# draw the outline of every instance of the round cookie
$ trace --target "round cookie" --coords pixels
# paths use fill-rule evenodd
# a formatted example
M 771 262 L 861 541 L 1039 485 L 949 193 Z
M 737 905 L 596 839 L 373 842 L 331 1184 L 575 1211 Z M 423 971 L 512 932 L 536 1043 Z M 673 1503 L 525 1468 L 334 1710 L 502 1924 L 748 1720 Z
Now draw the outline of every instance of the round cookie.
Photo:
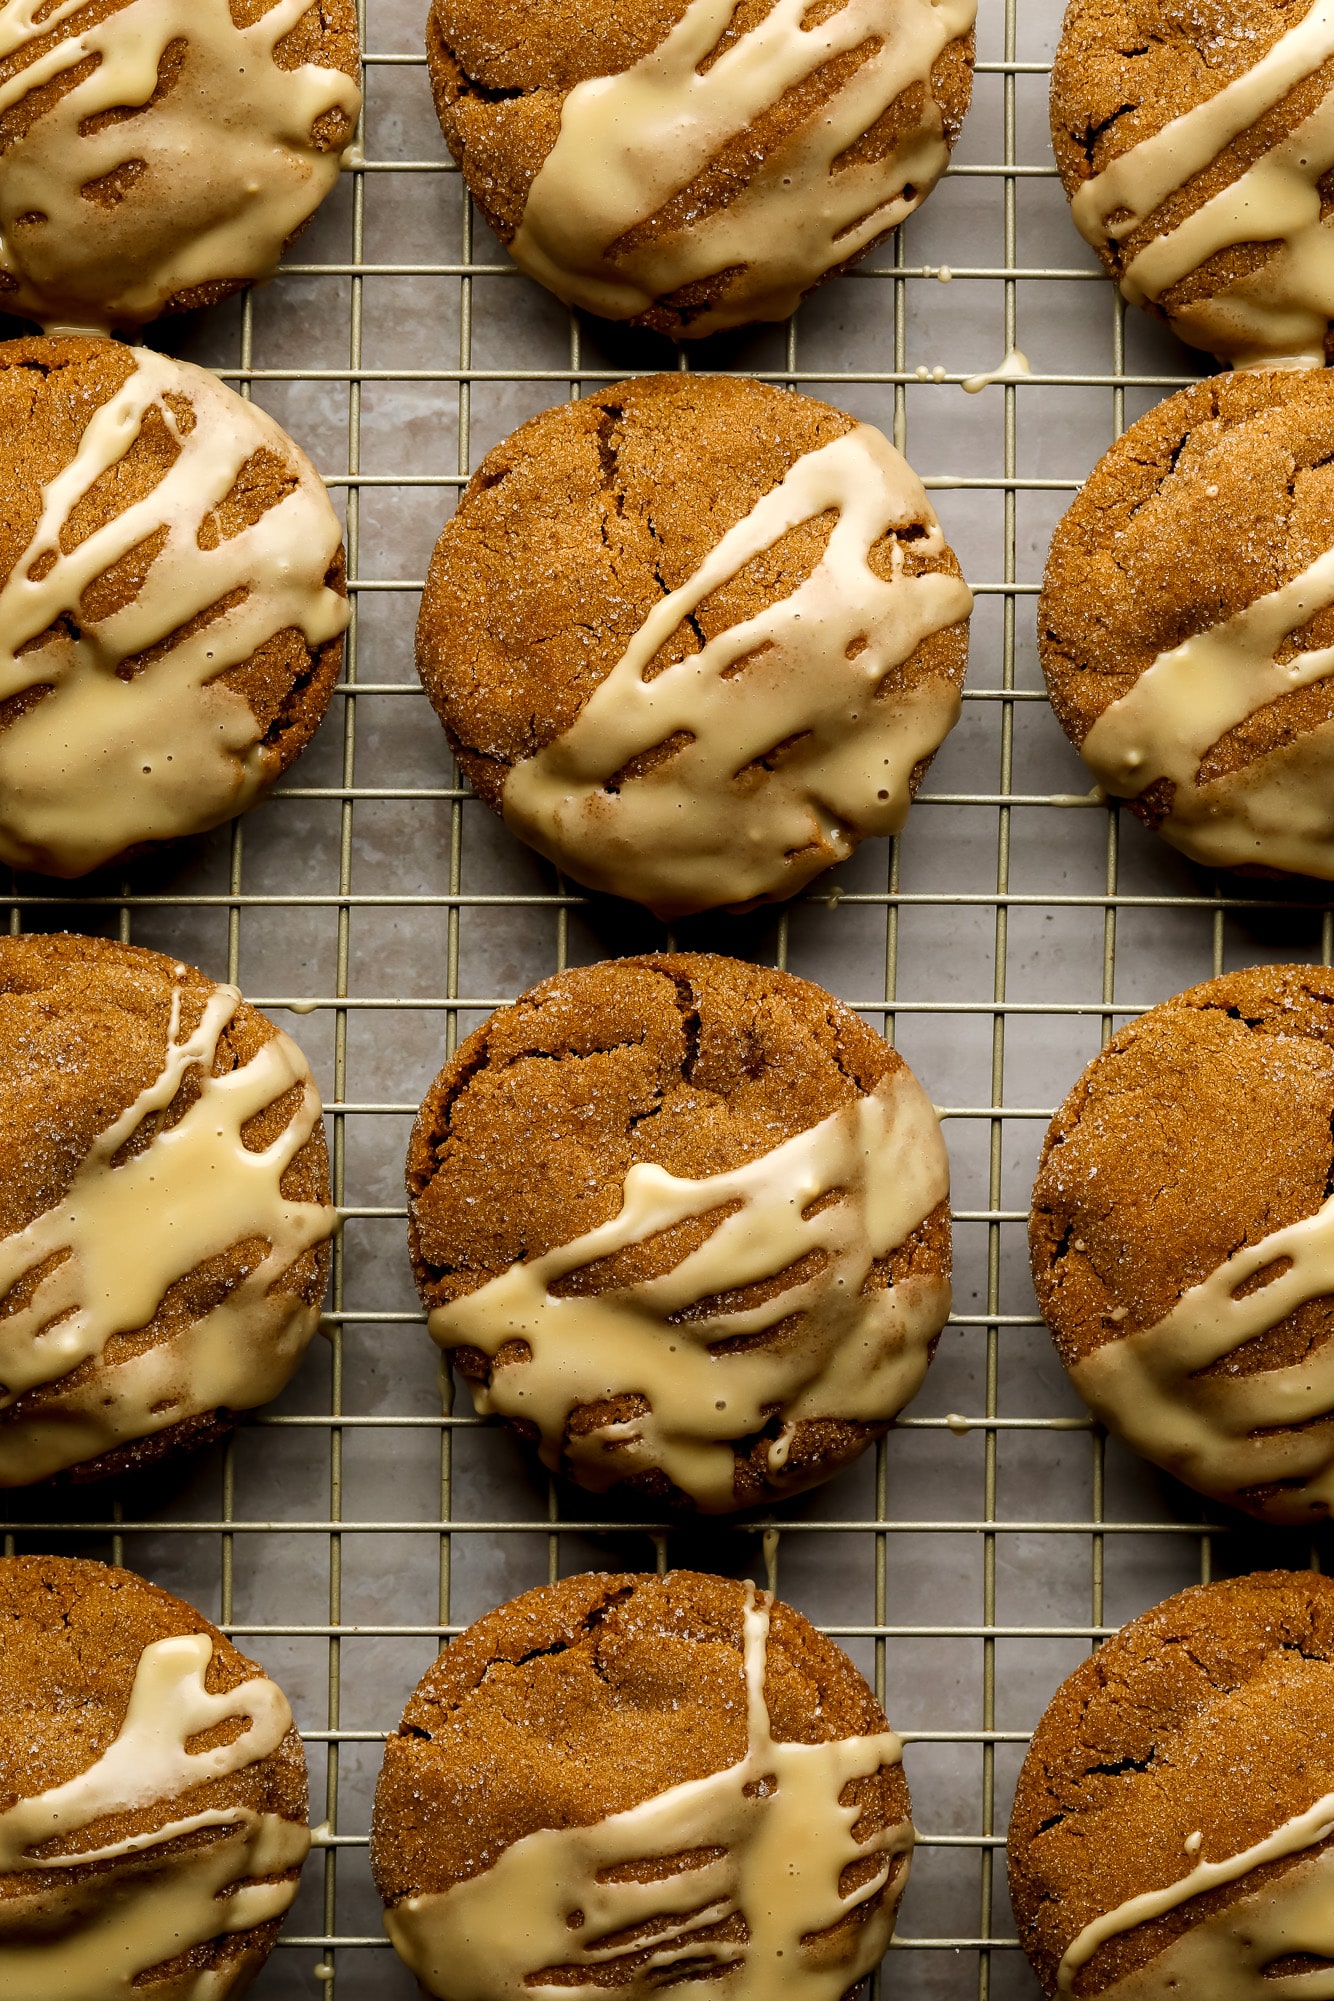
M 3 45 L 5 95 L 0 117 L 0 307 L 46 326 L 100 330 L 137 327 L 159 315 L 217 302 L 247 284 L 272 276 L 283 250 L 333 188 L 361 106 L 358 31 L 353 0 L 101 0 L 62 0 L 42 8 L 11 0 Z
M 208 372 L 149 350 L 98 338 L 35 338 L 0 344 L 0 422 L 8 445 L 0 492 L 0 862 L 71 878 L 161 841 L 207 830 L 256 802 L 310 741 L 339 673 L 348 608 L 340 524 L 312 464 L 265 412 L 235 395 Z
M 412 1134 L 407 1167 L 411 1254 L 431 1333 L 470 1383 L 478 1410 L 502 1413 L 555 1470 L 597 1493 L 618 1487 L 651 1502 L 721 1513 L 814 1486 L 860 1454 L 918 1389 L 949 1309 L 948 1163 L 935 1111 L 902 1058 L 829 993 L 786 974 L 707 954 L 660 954 L 584 967 L 546 980 L 470 1035 L 427 1093 Z
M 1326 371 L 1266 371 L 1216 376 L 1173 396 L 1136 422 L 1100 461 L 1053 537 L 1039 608 L 1040 655 L 1054 712 L 1096 779 L 1174 846 L 1204 866 L 1280 870 L 1334 879 L 1334 610 L 1334 380 Z
M 432 0 L 426 52 L 438 116 L 469 190 L 519 266 L 569 303 L 681 339 L 790 315 L 806 292 L 888 235 L 926 197 L 946 166 L 971 96 L 975 0 L 674 0 L 637 0 L 610 10 L 593 0 L 558 0 L 536 18 L 527 0 Z
M 818 401 L 734 377 L 671 374 L 625 382 L 532 419 L 482 461 L 432 555 L 417 631 L 417 667 L 467 777 L 517 834 L 582 883 L 641 902 L 663 917 L 790 896 L 870 835 L 898 832 L 928 761 L 958 717 L 971 597 L 920 481 L 879 432 Z
M 287 1701 L 279 1688 L 192 1607 L 128 1571 L 64 1557 L 25 1556 L 0 1560 L 0 1990 L 17 2001 L 188 2001 L 204 1992 L 220 2001 L 246 1990 L 272 1947 L 310 1845 L 305 1758 Z
M 23 1486 L 63 1473 L 83 1480 L 143 1468 L 179 1447 L 201 1444 L 229 1429 L 233 1413 L 265 1403 L 289 1381 L 317 1328 L 335 1225 L 319 1096 L 300 1048 L 236 992 L 153 952 L 85 936 L 57 934 L 0 938 L 0 1453 L 0 1487 Z
M 1165 319 L 1183 340 L 1238 365 L 1317 365 L 1334 356 L 1334 270 L 1331 172 L 1334 168 L 1334 17 L 1324 0 L 1236 0 L 1184 7 L 1172 0 L 1070 0 L 1051 78 L 1051 124 L 1057 164 L 1079 228 L 1127 299 Z
M 1086 1069 L 1048 1130 L 1033 1194 L 1030 1236 L 1038 1302 L 1074 1384 L 1097 1416 L 1138 1451 L 1198 1490 L 1274 1522 L 1322 1520 L 1334 1501 L 1334 1251 L 1334 972 L 1317 966 L 1278 966 L 1227 975 L 1185 992 L 1124 1027 Z
M 1334 1956 L 1334 1728 L 1334 1582 L 1316 1573 L 1274 1571 L 1186 1589 L 1141 1615 L 1095 1652 L 1061 1685 L 1033 1736 L 1017 1787 L 1009 1831 L 1009 1887 L 1020 1939 L 1047 1994 L 1110 1995 L 1129 2001 L 1171 1994 L 1220 2001 L 1319 1994 Z
M 492 1612 L 451 1643 L 419 1683 L 387 1748 L 372 1815 L 371 1862 L 393 1944 L 430 1993 L 447 2001 L 522 2001 L 534 1986 L 608 1990 L 636 2001 L 662 1992 L 665 1971 L 698 1987 L 722 1974 L 736 2001 L 836 2001 L 853 1993 L 887 1948 L 914 1838 L 899 1741 L 853 1662 L 794 1610 L 731 1580 L 681 1570 L 667 1575 L 582 1575 L 528 1593 Z

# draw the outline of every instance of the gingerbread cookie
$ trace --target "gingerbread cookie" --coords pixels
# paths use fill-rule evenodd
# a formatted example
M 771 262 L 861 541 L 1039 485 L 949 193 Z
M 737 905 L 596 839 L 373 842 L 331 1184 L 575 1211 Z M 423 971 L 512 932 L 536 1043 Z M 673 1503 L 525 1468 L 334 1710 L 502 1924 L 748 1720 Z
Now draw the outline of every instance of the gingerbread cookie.
M 642 902 L 664 916 L 790 896 L 869 836 L 898 832 L 929 760 L 958 716 L 971 597 L 920 481 L 879 432 L 822 403 L 733 377 L 661 375 L 624 383 L 533 419 L 483 460 L 433 553 L 418 625 L 418 669 L 468 778 L 514 831 L 581 883 Z
M 50 1555 L 0 1558 L 0 1990 L 13 2001 L 183 2001 L 242 1994 L 275 1942 L 309 1846 L 305 1757 L 284 1693 L 192 1607 L 125 1570 Z
M 879 1436 L 919 1386 L 949 1309 L 948 1163 L 935 1111 L 902 1059 L 829 993 L 785 974 L 706 954 L 663 954 L 590 966 L 543 982 L 468 1038 L 426 1095 L 408 1157 L 411 1251 L 432 1334 L 471 1383 L 478 1408 L 501 1413 L 538 1448 L 544 1463 L 596 1492 L 622 1486 L 651 1500 L 718 1513 L 801 1490 L 827 1478 Z
M 419 1684 L 387 1749 L 372 1820 L 371 1861 L 393 1944 L 429 1993 L 449 2001 L 525 2001 L 535 1988 L 607 1990 L 636 2001 L 661 1993 L 666 1980 L 723 1986 L 738 2001 L 843 2001 L 887 1948 L 914 1838 L 899 1741 L 853 1662 L 790 1608 L 733 1581 L 686 1571 L 666 1575 L 579 1576 L 526 1594 L 482 1619 L 449 1646 Z
M 87 1479 L 147 1465 L 177 1447 L 205 1442 L 285 1387 L 317 1329 L 335 1223 L 319 1097 L 301 1050 L 232 988 L 152 952 L 93 938 L 57 934 L 0 939 L 0 1443 L 0 1486 L 22 1486 L 65 1472 Z
M 338 675 L 348 614 L 341 529 L 318 475 L 300 450 L 257 405 L 243 401 L 203 369 L 108 340 L 35 338 L 0 345 L 0 415 L 8 446 L 0 487 L 0 861 L 72 878 L 157 842 L 206 830 L 246 808 L 276 781 L 314 733 Z

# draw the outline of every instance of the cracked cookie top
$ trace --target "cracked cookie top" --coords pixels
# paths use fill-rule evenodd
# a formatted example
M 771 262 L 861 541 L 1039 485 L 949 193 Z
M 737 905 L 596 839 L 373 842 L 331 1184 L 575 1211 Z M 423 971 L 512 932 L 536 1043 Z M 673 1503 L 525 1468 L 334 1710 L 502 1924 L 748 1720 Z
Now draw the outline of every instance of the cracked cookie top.
M 219 1999 L 246 1990 L 273 1945 L 308 1848 L 306 1759 L 282 1691 L 191 1606 L 128 1571 L 88 1561 L 42 1555 L 0 1559 L 0 1986 L 7 1995 L 58 1995 L 61 2001 L 134 2001 L 148 1991 L 163 2001 L 188 2001 L 203 1989 Z
M 1073 1381 L 1096 1414 L 1142 1453 L 1204 1492 L 1275 1520 L 1307 1521 L 1328 1515 L 1334 1487 L 1334 976 L 1322 967 L 1278 966 L 1231 974 L 1189 990 L 1124 1027 L 1086 1069 L 1048 1130 L 1033 1194 L 1030 1237 L 1038 1302 Z
M 880 433 L 815 400 L 734 377 L 661 375 L 624 383 L 538 415 L 485 458 L 436 544 L 418 624 L 418 669 L 467 777 L 520 836 L 587 885 L 632 898 L 665 915 L 789 896 L 871 834 L 898 831 L 930 757 L 958 715 L 971 598 L 920 482 Z
M 534 1984 L 656 1993 L 662 1970 L 689 1962 L 702 1980 L 732 1968 L 738 1992 L 783 2001 L 829 2001 L 852 1990 L 885 1948 L 907 1872 L 910 1804 L 897 1741 L 864 1679 L 844 1653 L 791 1608 L 728 1579 L 681 1570 L 667 1575 L 582 1575 L 525 1594 L 484 1617 L 449 1645 L 419 1684 L 387 1746 L 372 1820 L 371 1861 L 394 1943 L 431 1992 L 518 2001 Z
M 829 993 L 786 974 L 708 954 L 666 954 L 593 965 L 546 980 L 469 1037 L 428 1092 L 413 1132 L 407 1167 L 411 1257 L 434 1337 L 454 1355 L 481 1408 L 502 1411 L 552 1466 L 596 1490 L 623 1485 L 649 1499 L 721 1511 L 816 1483 L 858 1453 L 916 1390 L 949 1307 L 947 1165 L 936 1115 L 902 1059 Z
M 1016 1791 L 1009 1832 L 1009 1884 L 1019 1935 L 1047 1994 L 1148 1996 L 1173 1991 L 1225 2001 L 1254 2001 L 1330 1964 L 1329 1912 L 1334 1860 L 1329 1841 L 1334 1812 L 1334 1582 L 1311 1572 L 1273 1571 L 1195 1587 L 1170 1597 L 1121 1629 L 1062 1683 L 1035 1731 Z
M 1334 10 L 1326 0 L 1203 0 L 1185 7 L 1172 0 L 1070 0 L 1051 78 L 1051 122 L 1056 159 L 1077 224 L 1127 298 L 1167 320 L 1181 339 L 1245 367 L 1283 360 L 1316 366 L 1334 354 L 1334 263 L 1330 249 L 1334 202 Z
M 1334 682 L 1328 650 L 1334 642 L 1334 380 L 1326 371 L 1263 371 L 1217 375 L 1171 397 L 1133 424 L 1096 466 L 1052 538 L 1039 608 L 1040 653 L 1054 712 L 1096 779 L 1174 846 L 1205 866 L 1283 870 L 1334 879 Z
M 201 368 L 113 340 L 73 336 L 0 343 L 0 419 L 7 445 L 0 509 L 0 860 L 15 867 L 75 878 L 159 842 L 205 831 L 254 803 L 305 748 L 326 707 L 341 664 L 348 608 L 341 526 L 313 465 L 271 418 Z
M 534 9 L 524 0 L 433 0 L 426 36 L 430 76 L 443 131 L 476 201 L 521 267 L 569 303 L 682 338 L 789 315 L 807 290 L 887 235 L 930 192 L 947 163 L 970 97 L 976 0 L 680 0 L 636 0 L 610 8 L 582 0 Z

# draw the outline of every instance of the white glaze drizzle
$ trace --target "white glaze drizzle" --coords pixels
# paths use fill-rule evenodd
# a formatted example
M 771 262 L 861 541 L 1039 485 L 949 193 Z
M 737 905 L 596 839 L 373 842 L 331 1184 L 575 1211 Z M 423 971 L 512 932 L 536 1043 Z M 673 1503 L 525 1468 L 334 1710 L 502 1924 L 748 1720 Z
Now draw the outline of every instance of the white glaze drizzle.
M 727 2001 L 837 2001 L 878 1961 L 888 1944 L 914 1838 L 909 1821 L 859 1838 L 852 1832 L 863 1808 L 838 1804 L 846 1785 L 901 1762 L 902 1744 L 893 1732 L 810 1744 L 774 1740 L 763 1693 L 770 1601 L 748 1584 L 744 1617 L 748 1726 L 745 1759 L 705 1779 L 689 1781 L 589 1827 L 542 1830 L 516 1841 L 489 1870 L 440 1893 L 411 1898 L 386 1911 L 385 1926 L 394 1947 L 431 1994 L 449 2001 L 528 2001 L 535 1990 L 586 1997 L 607 1991 L 587 1983 L 555 1986 L 540 1977 L 551 1968 L 593 1969 L 652 1945 L 648 1965 L 614 1992 L 634 2001 L 661 1993 L 664 1972 L 698 1964 L 699 1972 L 674 1981 L 672 1992 L 714 1994 L 722 1983 L 708 1975 L 725 1965 Z M 905 1859 L 889 1892 L 836 1957 L 802 1953 L 802 1942 L 869 1902 L 886 1882 L 898 1855 Z M 640 1861 L 720 1847 L 728 1852 L 648 1882 L 608 1879 L 609 1873 Z M 884 1858 L 873 1876 L 844 1896 L 838 1887 L 843 1870 L 866 1857 Z M 697 1935 L 739 1913 L 745 1920 L 747 1939 L 702 1939 Z M 616 1945 L 614 1936 L 641 1925 L 653 1928 L 651 1939 Z
M 1279 242 L 1280 247 L 1256 272 L 1229 282 L 1222 294 L 1172 309 L 1172 322 L 1184 338 L 1242 366 L 1273 366 L 1275 356 L 1299 365 L 1321 365 L 1326 328 L 1334 311 L 1334 234 L 1321 223 L 1318 181 L 1334 164 L 1334 97 L 1327 96 L 1316 111 L 1225 188 L 1138 252 L 1121 275 L 1121 290 L 1135 304 L 1155 302 L 1211 257 L 1238 244 Z M 1123 240 L 1334 53 L 1334 0 L 1315 0 L 1310 9 L 1251 69 L 1123 154 L 1076 192 L 1071 207 L 1078 228 L 1094 247 Z
M 148 1832 L 76 1850 L 38 1856 L 33 1849 L 111 1816 L 168 1802 L 187 1789 L 240 1771 L 276 1751 L 293 1724 L 282 1690 L 261 1675 L 221 1694 L 209 1694 L 204 1681 L 214 1648 L 208 1633 L 195 1633 L 152 1642 L 140 1656 L 125 1718 L 114 1741 L 92 1765 L 64 1784 L 18 1800 L 0 1815 L 0 1874 L 63 1871 L 112 1860 L 148 1856 L 180 1837 L 210 1829 L 226 1831 L 204 1844 L 162 1859 L 152 1871 L 113 1872 L 96 1880 L 100 1890 L 78 1883 L 0 1899 L 0 1989 L 16 2001 L 133 2001 L 138 1976 L 208 1940 L 270 1922 L 285 1913 L 296 1892 L 298 1870 L 310 1846 L 307 1826 L 245 1807 L 212 1808 L 176 1818 Z M 241 1979 L 241 1966 L 214 1973 L 193 1970 L 153 1989 L 177 2001 L 220 2001 Z M 228 1719 L 248 1718 L 246 1728 L 227 1743 L 191 1752 L 188 1741 Z
M 1308 1866 L 1283 1875 L 1275 1884 L 1200 1920 L 1139 1970 L 1100 1990 L 1106 1995 L 1145 1997 L 1175 1993 L 1210 2001 L 1325 2001 L 1334 1994 L 1334 1970 L 1270 1979 L 1263 1976 L 1268 1962 L 1291 1954 L 1334 1955 L 1334 1857 L 1327 1853 Z M 1334 1796 L 1323 1797 L 1245 1851 L 1217 1861 L 1201 1861 L 1174 1883 L 1132 1898 L 1086 1925 L 1066 1950 L 1058 1969 L 1057 1994 L 1073 1994 L 1076 1975 L 1107 1941 L 1174 1910 L 1200 1894 L 1238 1882 L 1256 1868 L 1316 1846 L 1334 1833 Z
M 511 251 L 517 263 L 560 297 L 611 318 L 629 318 L 684 286 L 734 270 L 723 297 L 688 323 L 691 337 L 756 320 L 786 318 L 812 284 L 896 225 L 928 194 L 948 163 L 949 147 L 930 85 L 931 69 L 944 47 L 973 28 L 977 0 L 847 0 L 828 18 L 806 27 L 812 0 L 777 0 L 766 16 L 702 71 L 735 13 L 735 0 L 693 0 L 661 45 L 621 74 L 579 83 L 564 99 L 559 136 L 533 183 Z M 725 206 L 629 250 L 615 248 L 634 227 L 658 215 L 723 149 L 786 93 L 839 54 L 861 48 L 866 58 L 829 101 L 750 173 L 745 185 Z M 924 85 L 923 115 L 886 156 L 871 163 L 837 164 L 904 91 Z
M 429 1316 L 430 1334 L 445 1348 L 471 1346 L 492 1357 L 509 1342 L 525 1341 L 531 1357 L 494 1367 L 488 1387 L 473 1389 L 476 1407 L 537 1424 L 542 1458 L 554 1471 L 566 1464 L 596 1492 L 645 1467 L 659 1467 L 706 1512 L 735 1507 L 733 1441 L 763 1431 L 771 1411 L 782 1410 L 785 1430 L 769 1449 L 769 1471 L 780 1485 L 793 1429 L 802 1418 L 887 1422 L 916 1392 L 950 1303 L 948 1279 L 921 1275 L 886 1288 L 863 1290 L 874 1260 L 900 1245 L 948 1195 L 948 1163 L 936 1113 L 906 1065 L 877 1089 L 749 1164 L 702 1180 L 683 1180 L 650 1163 L 630 1167 L 619 1215 L 584 1236 L 508 1271 Z M 592 1295 L 557 1295 L 550 1288 L 570 1273 L 728 1203 L 742 1204 L 667 1275 Z M 823 1266 L 762 1305 L 673 1320 L 700 1302 L 781 1274 L 813 1251 L 824 1254 Z M 646 1395 L 652 1409 L 641 1417 L 566 1437 L 572 1410 L 625 1392 Z M 804 1317 L 796 1339 L 713 1354 L 711 1346 L 761 1332 L 798 1312 Z M 807 1216 L 810 1205 L 834 1189 L 842 1198 Z
M 1334 877 L 1334 726 L 1324 724 L 1218 780 L 1201 783 L 1197 775 L 1203 756 L 1223 735 L 1280 696 L 1334 675 L 1334 646 L 1300 652 L 1280 664 L 1275 656 L 1285 640 L 1334 603 L 1334 551 L 1326 551 L 1294 579 L 1218 625 L 1158 656 L 1129 690 L 1099 715 L 1080 748 L 1085 761 L 1108 793 L 1133 798 L 1158 779 L 1169 778 L 1175 787 L 1169 813 L 1158 831 L 1197 861 L 1220 867 L 1256 862 L 1325 878 Z
M 1199 1375 L 1308 1301 L 1334 1292 L 1334 1202 L 1333 1198 L 1311 1216 L 1271 1233 L 1253 1246 L 1243 1248 L 1185 1294 L 1156 1325 L 1108 1341 L 1072 1366 L 1072 1380 L 1094 1413 L 1145 1456 L 1202 1491 L 1229 1498 L 1248 1488 L 1279 1481 L 1295 1483 L 1265 1505 L 1268 1519 L 1307 1520 L 1334 1507 L 1334 1432 L 1319 1420 L 1334 1416 L 1334 1343 L 1325 1343 L 1296 1363 L 1250 1375 Z M 1283 1258 L 1293 1262 L 1262 1286 L 1238 1298 L 1237 1288 Z
M 686 584 L 661 599 L 569 728 L 542 751 L 514 766 L 504 784 L 503 816 L 521 837 L 591 887 L 631 897 L 663 917 L 794 893 L 816 874 L 849 854 L 862 836 L 896 833 L 907 819 L 911 771 L 941 743 L 959 715 L 959 691 L 941 675 L 900 691 L 884 686 L 927 636 L 969 616 L 973 597 L 962 580 L 943 571 L 906 575 L 902 544 L 893 544 L 893 575 L 887 580 L 869 568 L 868 552 L 892 528 L 925 523 L 911 549 L 924 560 L 944 553 L 941 527 L 915 474 L 879 431 L 861 424 L 830 444 L 807 454 L 722 537 Z M 661 647 L 700 603 L 790 530 L 833 509 L 838 517 L 818 566 L 794 592 L 647 680 L 644 675 Z M 645 773 L 606 788 L 627 763 L 681 731 L 692 740 Z
M 248 701 L 216 678 L 282 630 L 296 628 L 313 648 L 336 638 L 348 624 L 348 601 L 324 583 L 341 541 L 341 527 L 315 470 L 267 414 L 233 394 L 207 371 L 137 348 L 135 369 L 112 398 L 93 411 L 72 461 L 43 489 L 40 522 L 0 591 L 0 701 L 43 686 L 52 690 L 0 731 L 0 861 L 62 875 L 80 875 L 137 843 L 202 831 L 248 806 L 279 769 Z M 179 445 L 178 455 L 154 489 L 70 548 L 62 540 L 73 511 L 101 476 L 129 453 L 151 411 Z M 279 458 L 295 484 L 250 526 L 201 548 L 201 532 L 251 456 L 263 450 Z M 80 599 L 103 573 L 165 527 L 167 537 L 131 603 L 99 620 L 83 615 Z M 119 671 L 235 592 L 244 596 L 163 654 L 124 677 Z M 179 398 L 187 398 L 195 421 L 181 420 Z
M 0 1486 L 28 1483 L 214 1408 L 246 1409 L 268 1400 L 286 1383 L 319 1324 L 319 1311 L 295 1294 L 272 1290 L 301 1254 L 331 1235 L 337 1215 L 331 1204 L 290 1201 L 279 1191 L 283 1174 L 320 1122 L 320 1100 L 302 1052 L 279 1031 L 242 1066 L 218 1076 L 210 1074 L 218 1042 L 241 1000 L 235 987 L 213 989 L 194 1031 L 178 1040 L 182 994 L 176 987 L 163 1070 L 93 1144 L 60 1202 L 0 1243 L 0 1303 L 26 1274 L 50 1265 L 26 1304 L 0 1318 L 0 1409 L 10 1409 L 25 1392 L 61 1383 L 87 1360 L 100 1361 L 110 1337 L 147 1326 L 170 1285 L 241 1241 L 263 1239 L 266 1255 L 209 1312 L 138 1353 L 103 1366 L 0 1427 Z M 174 1126 L 156 1131 L 148 1147 L 114 1166 L 115 1156 L 150 1115 L 166 1110 L 191 1070 L 199 1076 L 200 1094 Z M 262 1151 L 250 1151 L 241 1138 L 244 1125 L 297 1086 L 302 1099 L 280 1136 Z
M 263 280 L 275 270 L 282 247 L 331 190 L 340 170 L 338 150 L 319 151 L 311 129 L 332 111 L 354 124 L 361 102 L 357 83 L 337 70 L 309 63 L 288 71 L 277 67 L 273 50 L 310 9 L 311 0 L 278 0 L 249 27 L 237 27 L 228 0 L 130 0 L 114 12 L 49 47 L 0 84 L 0 113 L 91 59 L 96 66 L 9 144 L 0 163 L 0 265 L 17 287 L 1 295 L 5 307 L 44 322 L 95 329 L 136 325 L 156 316 L 174 295 L 214 280 Z M 42 0 L 7 0 L 0 12 L 0 60 L 25 52 L 82 9 L 72 0 L 42 15 Z M 160 63 L 170 43 L 185 42 L 184 68 L 175 85 L 154 103 Z M 82 190 L 128 170 L 133 177 L 112 206 L 89 198 Z M 134 116 L 98 127 L 104 113 L 131 106 Z

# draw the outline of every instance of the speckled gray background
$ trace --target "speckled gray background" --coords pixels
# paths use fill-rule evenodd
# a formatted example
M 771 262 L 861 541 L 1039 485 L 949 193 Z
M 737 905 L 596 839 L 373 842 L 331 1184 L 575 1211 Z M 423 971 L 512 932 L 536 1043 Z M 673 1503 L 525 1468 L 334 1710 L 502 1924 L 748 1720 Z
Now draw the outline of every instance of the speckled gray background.
M 1329 954 L 1325 905 L 1299 891 L 1233 892 L 1162 848 L 1134 820 L 1079 801 L 1089 782 L 1040 697 L 1033 601 L 1051 526 L 1118 427 L 1202 366 L 1159 329 L 1119 308 L 1070 222 L 1049 158 L 1045 71 L 1059 23 L 1060 0 L 981 0 L 976 98 L 950 175 L 892 245 L 812 299 L 794 325 L 692 350 L 691 366 L 760 371 L 801 385 L 894 432 L 925 476 L 978 597 L 965 709 L 895 850 L 873 843 L 788 913 L 680 927 L 681 944 L 712 944 L 816 978 L 884 1024 L 949 1116 L 958 1224 L 956 1314 L 922 1394 L 881 1453 L 782 1514 L 776 1576 L 781 1593 L 845 1639 L 910 1741 L 906 1758 L 922 1838 L 884 1991 L 929 2000 L 1038 1993 L 1013 1940 L 1000 1847 L 1024 1735 L 1092 1637 L 1207 1570 L 1306 1560 L 1305 1546 L 1275 1535 L 1201 1533 L 1199 1503 L 1087 1429 L 1034 1313 L 1022 1223 L 1044 1120 L 1115 1020 L 1225 966 Z M 101 930 L 191 958 L 271 1009 L 310 1052 L 328 1103 L 345 1223 L 331 1327 L 276 1410 L 176 1478 L 111 1497 L 10 1501 L 15 1546 L 114 1555 L 203 1606 L 284 1683 L 309 1742 L 315 1810 L 336 1835 L 310 1862 L 287 1932 L 255 1996 L 408 1997 L 414 1985 L 382 1941 L 364 1845 L 381 1738 L 446 1632 L 523 1588 L 584 1567 L 652 1567 L 659 1550 L 635 1527 L 593 1528 L 577 1494 L 548 1491 L 501 1432 L 442 1418 L 441 1377 L 417 1309 L 404 1247 L 400 1167 L 411 1111 L 448 1048 L 493 1005 L 558 966 L 642 948 L 663 934 L 636 912 L 571 895 L 459 787 L 442 737 L 412 675 L 411 637 L 420 577 L 463 470 L 530 412 L 627 369 L 675 365 L 666 344 L 570 319 L 471 220 L 436 127 L 420 53 L 423 0 L 369 0 L 365 172 L 349 172 L 272 287 L 151 337 L 245 385 L 307 447 L 347 511 L 357 622 L 345 689 L 285 787 L 245 820 L 158 863 L 69 891 L 32 879 L 18 883 L 15 924 Z M 759 1529 L 748 1524 L 667 1538 L 668 1561 L 763 1575 Z M 958 377 L 997 364 L 1012 336 L 1030 357 L 1033 379 L 965 396 Z

